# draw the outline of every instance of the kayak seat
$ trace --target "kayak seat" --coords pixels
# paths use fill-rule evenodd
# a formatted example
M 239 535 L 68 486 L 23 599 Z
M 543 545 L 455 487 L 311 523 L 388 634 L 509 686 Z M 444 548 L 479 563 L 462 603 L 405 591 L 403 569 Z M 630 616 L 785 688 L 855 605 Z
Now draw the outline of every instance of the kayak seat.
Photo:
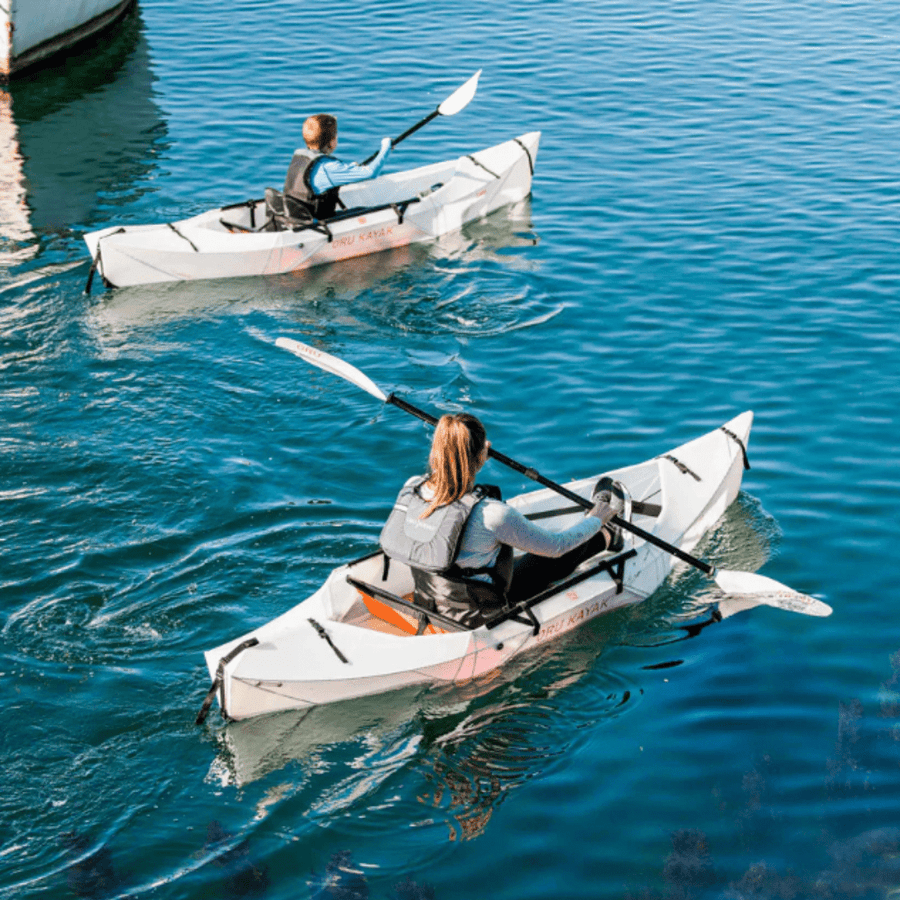
M 273 224 L 272 230 L 285 230 L 298 231 L 309 229 L 317 231 L 325 235 L 329 243 L 332 241 L 332 233 L 325 221 L 311 218 L 307 210 L 292 198 L 272 188 L 265 188 L 265 200 L 267 213 Z
M 448 573 L 439 574 L 419 569 L 412 568 L 416 604 L 426 609 L 440 611 L 468 629 L 476 628 L 483 624 L 486 617 L 507 607 L 506 598 L 493 583 Z
M 276 230 L 288 230 L 298 227 L 306 227 L 312 224 L 312 220 L 291 198 L 287 198 L 280 192 L 273 188 L 267 187 L 264 193 L 267 216 L 273 221 Z

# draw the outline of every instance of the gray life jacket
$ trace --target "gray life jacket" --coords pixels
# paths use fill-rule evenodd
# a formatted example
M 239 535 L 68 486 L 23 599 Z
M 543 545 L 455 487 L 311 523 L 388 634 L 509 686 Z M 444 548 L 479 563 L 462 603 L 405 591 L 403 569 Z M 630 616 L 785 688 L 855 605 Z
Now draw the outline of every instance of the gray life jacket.
M 405 483 L 381 532 L 380 546 L 387 557 L 407 565 L 412 569 L 417 603 L 434 610 L 439 602 L 445 608 L 462 611 L 477 610 L 502 605 L 511 575 L 512 548 L 503 547 L 494 566 L 463 570 L 456 563 L 466 525 L 475 506 L 488 495 L 499 499 L 499 491 L 489 486 L 476 485 L 474 490 L 458 500 L 437 509 L 426 518 L 420 518 L 428 505 L 419 490 L 428 478 L 416 475 Z M 472 578 L 484 573 L 491 578 L 490 582 Z
M 333 159 L 315 151 L 301 148 L 295 151 L 288 169 L 283 190 L 288 215 L 297 219 L 309 218 L 323 220 L 334 216 L 337 208 L 339 188 L 334 187 L 321 194 L 314 193 L 309 178 L 313 165 L 320 160 Z

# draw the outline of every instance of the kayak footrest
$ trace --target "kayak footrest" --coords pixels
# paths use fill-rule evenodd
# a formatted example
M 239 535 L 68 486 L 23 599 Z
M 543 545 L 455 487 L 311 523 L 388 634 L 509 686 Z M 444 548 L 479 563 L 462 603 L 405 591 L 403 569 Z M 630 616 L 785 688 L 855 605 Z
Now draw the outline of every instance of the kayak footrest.
M 459 631 L 466 631 L 471 630 L 453 619 L 436 611 L 429 610 L 375 585 L 357 579 L 348 575 L 346 579 L 348 583 L 360 591 L 378 599 L 396 610 L 410 614 L 418 618 L 420 623 L 420 634 L 429 623 L 439 625 L 446 630 Z
M 568 589 L 573 586 L 604 571 L 609 572 L 615 584 L 617 594 L 621 593 L 624 587 L 624 573 L 626 561 L 637 555 L 637 551 L 633 548 L 610 559 L 602 560 L 585 570 L 576 573 L 506 610 L 500 612 L 484 622 L 485 628 L 492 629 L 508 620 L 522 621 L 521 616 L 527 616 L 527 624 L 537 624 L 531 609 L 548 598 Z

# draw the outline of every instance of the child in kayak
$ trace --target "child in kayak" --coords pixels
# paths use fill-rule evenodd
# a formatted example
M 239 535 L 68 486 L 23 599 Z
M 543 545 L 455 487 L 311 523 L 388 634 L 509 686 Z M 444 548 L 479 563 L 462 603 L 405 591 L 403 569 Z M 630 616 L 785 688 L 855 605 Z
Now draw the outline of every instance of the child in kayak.
M 363 181 L 378 176 L 391 149 L 391 140 L 388 136 L 382 140 L 380 150 L 370 164 L 343 163 L 332 155 L 338 143 L 338 129 L 336 117 L 328 114 L 316 114 L 307 118 L 303 125 L 302 134 L 307 147 L 295 151 L 288 169 L 283 191 L 288 215 L 294 218 L 328 219 L 335 214 L 339 202 L 338 193 L 341 186 Z
M 528 597 L 572 572 L 583 561 L 603 551 L 620 549 L 622 542 L 620 530 L 609 522 L 624 506 L 615 491 L 603 491 L 595 497 L 595 505 L 581 521 L 562 532 L 547 531 L 501 501 L 498 489 L 474 484 L 476 475 L 486 462 L 490 446 L 483 424 L 474 416 L 465 413 L 443 416 L 436 425 L 429 461 L 430 473 L 407 480 L 381 533 L 381 546 L 387 556 L 407 564 L 413 571 L 416 602 L 430 609 L 471 610 L 502 606 Z M 513 548 L 525 552 L 513 566 Z

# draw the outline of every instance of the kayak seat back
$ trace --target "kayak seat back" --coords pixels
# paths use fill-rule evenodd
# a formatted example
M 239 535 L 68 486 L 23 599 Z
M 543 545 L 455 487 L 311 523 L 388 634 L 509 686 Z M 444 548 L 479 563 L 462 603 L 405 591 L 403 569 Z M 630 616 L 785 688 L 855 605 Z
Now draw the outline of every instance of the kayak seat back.
M 487 615 L 494 613 L 506 607 L 507 603 L 505 596 L 493 583 L 450 573 L 435 573 L 411 567 L 416 603 L 426 609 L 441 611 L 467 628 L 476 628 L 483 624 Z
M 360 595 L 366 608 L 372 616 L 410 635 L 424 634 L 447 633 L 442 629 L 436 628 L 431 621 L 424 622 L 409 612 L 394 608 L 361 590 Z M 413 603 L 413 594 L 410 593 L 401 598 Z
M 312 224 L 313 220 L 308 211 L 290 198 L 273 188 L 267 187 L 264 192 L 266 209 L 267 214 L 275 224 L 278 230 L 287 230 L 299 227 L 306 227 Z

